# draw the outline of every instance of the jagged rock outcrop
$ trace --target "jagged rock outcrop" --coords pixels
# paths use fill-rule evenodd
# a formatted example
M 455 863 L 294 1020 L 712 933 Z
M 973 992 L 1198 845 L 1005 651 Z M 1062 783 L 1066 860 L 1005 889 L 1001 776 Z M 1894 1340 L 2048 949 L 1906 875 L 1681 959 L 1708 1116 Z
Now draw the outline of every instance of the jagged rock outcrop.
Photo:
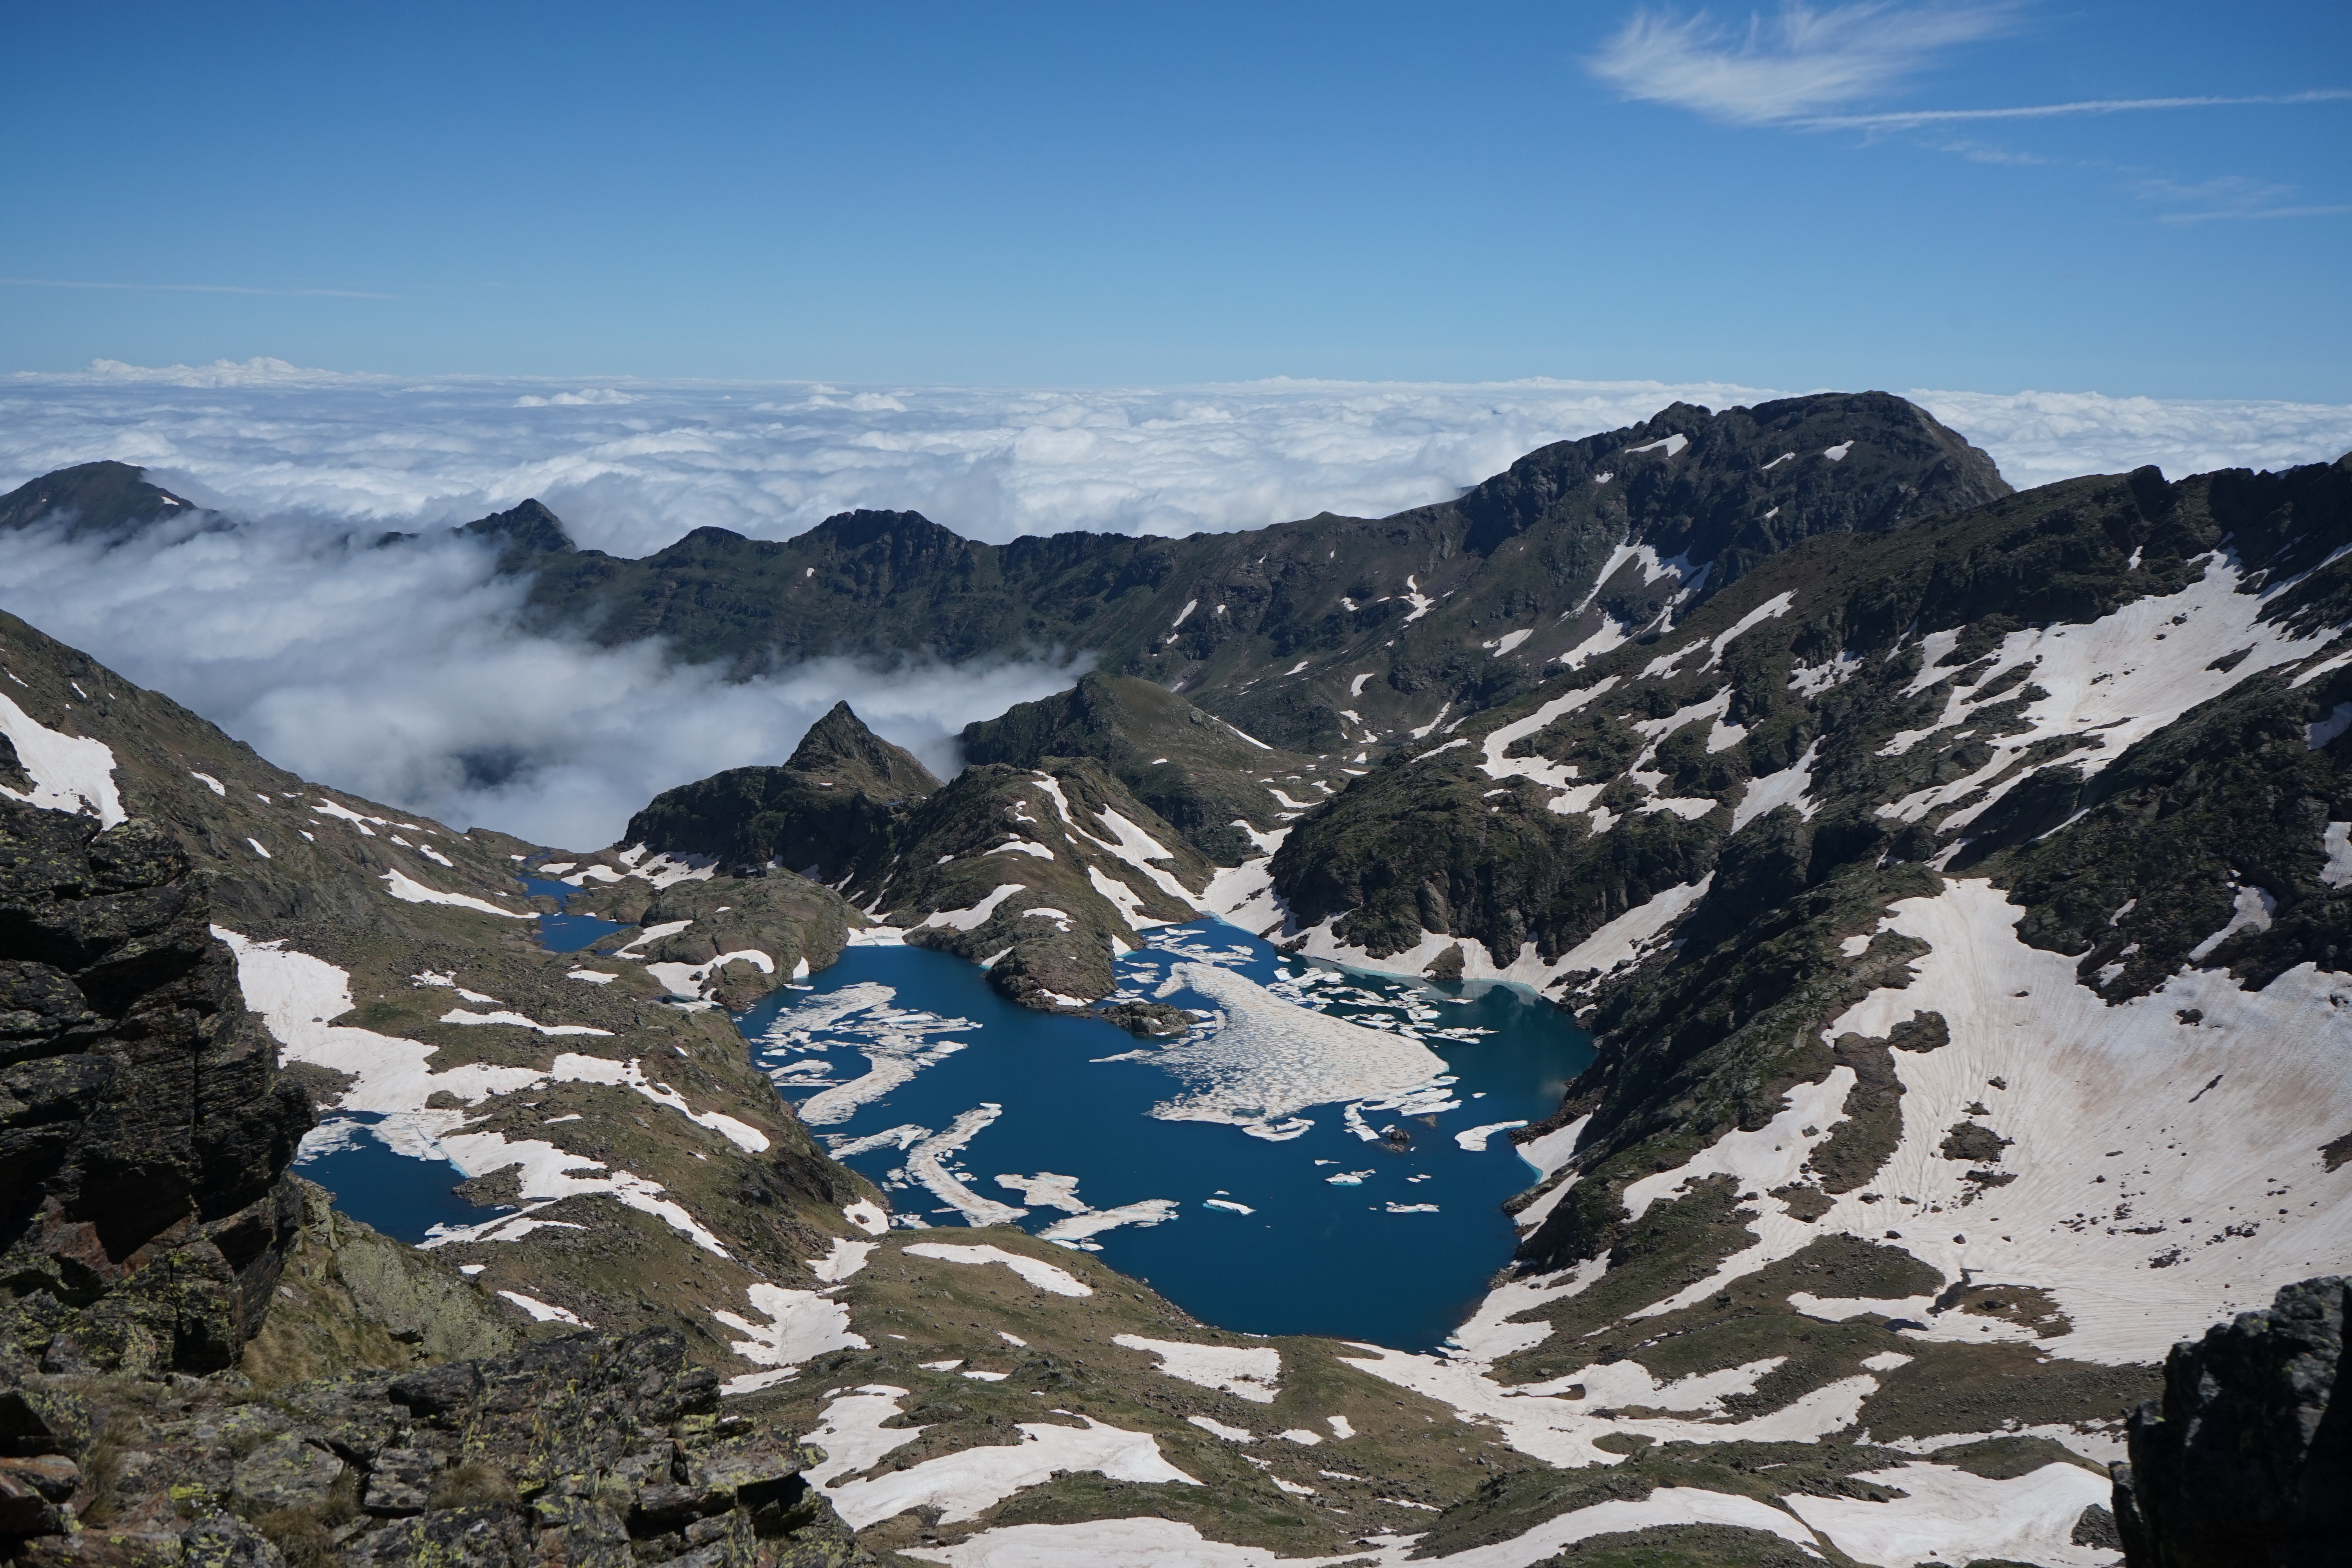
M 209 933 L 210 886 L 173 840 L 143 819 L 101 828 L 93 817 L 0 802 L 0 1342 L 53 1367 L 207 1372 L 229 1366 L 263 1320 L 300 1210 L 284 1173 L 312 1112 L 298 1088 L 277 1078 L 275 1046 L 240 998 L 235 957 Z
M 456 1362 L 392 1378 L 362 1376 L 302 1384 L 257 1398 L 233 1379 L 187 1380 L 167 1402 L 124 1380 L 72 1387 L 20 1362 L 0 1362 L 0 1556 L 19 1563 L 181 1562 L 247 1565 L 457 1563 L 538 1568 L 666 1563 L 709 1568 L 817 1568 L 873 1562 L 801 1472 L 821 1457 L 741 1417 L 719 1415 L 717 1375 L 688 1362 L 684 1336 L 668 1329 L 624 1335 L 587 1332 L 544 1340 L 494 1359 Z
M 739 767 L 664 792 L 632 817 L 622 841 L 668 855 L 711 858 L 731 870 L 753 870 L 774 864 L 831 884 L 884 870 L 889 862 L 893 824 L 908 804 L 937 791 L 940 783 L 909 752 L 872 734 L 844 700 L 813 726 L 783 765 Z
M 2333 1275 L 2283 1288 L 2267 1310 L 2246 1312 L 2173 1348 L 2166 1362 L 2164 1395 L 2140 1406 L 2128 1422 L 2128 1462 L 2115 1465 L 2116 1524 L 2129 1568 L 2316 1568 L 2343 1563 L 2352 1547 L 2352 1408 L 2339 1400 L 2347 1305 L 2352 1307 L 2352 1279 Z
M 1043 756 L 1030 767 L 979 763 L 942 785 L 909 753 L 873 735 L 844 702 L 814 727 L 785 766 L 739 768 L 665 793 L 630 821 L 627 841 L 670 857 L 707 857 L 758 878 L 766 865 L 794 866 L 839 889 L 870 914 L 908 929 L 906 941 L 988 963 L 993 987 L 1013 999 L 1047 1011 L 1082 1006 L 1113 989 L 1113 952 L 1140 941 L 1130 921 L 1179 921 L 1195 917 L 1213 863 L 1093 757 Z M 760 884 L 725 879 L 673 885 L 638 910 L 613 904 L 625 880 L 598 899 L 650 929 L 683 917 L 697 923 L 646 950 L 658 961 L 708 963 L 728 951 L 719 904 L 740 902 L 731 889 Z M 831 962 L 846 935 L 836 919 L 822 944 L 806 944 L 816 964 Z M 767 873 L 764 879 L 840 901 L 790 873 Z
M 1181 697 L 1146 679 L 1090 672 L 1067 691 L 1011 708 L 998 718 L 967 724 L 959 738 L 966 763 L 1034 767 L 1049 757 L 1093 757 L 1214 863 L 1231 867 L 1262 852 L 1257 844 L 1286 818 L 1280 802 L 1262 780 L 1312 767 L 1318 759 L 1266 749 Z

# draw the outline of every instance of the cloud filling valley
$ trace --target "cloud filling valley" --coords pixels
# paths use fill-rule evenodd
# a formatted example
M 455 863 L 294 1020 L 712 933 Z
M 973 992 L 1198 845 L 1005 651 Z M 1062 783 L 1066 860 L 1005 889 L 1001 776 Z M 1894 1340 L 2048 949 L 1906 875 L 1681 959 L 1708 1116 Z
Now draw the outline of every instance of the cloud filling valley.
M 284 767 L 399 806 L 579 849 L 608 843 L 653 793 L 732 765 L 782 760 L 807 724 L 839 699 L 944 773 L 961 725 L 1066 686 L 1085 667 L 1066 649 L 985 668 L 816 659 L 735 684 L 719 669 L 676 665 L 658 644 L 609 648 L 523 628 L 524 584 L 495 576 L 489 551 L 447 536 L 397 551 L 366 548 L 383 529 L 433 531 L 538 496 L 583 547 L 640 556 L 701 525 L 782 539 L 856 506 L 907 508 L 983 541 L 1072 529 L 1168 534 L 1257 526 L 1326 510 L 1372 517 L 1453 495 L 1540 445 L 1641 420 L 1677 399 L 1722 407 L 1785 394 L 1733 385 L 1531 381 L 1475 385 L 1280 382 L 1181 389 L 831 388 L 824 384 L 433 380 L 338 374 L 257 361 L 151 371 L 103 362 L 79 374 L 0 376 L 0 491 L 69 463 L 115 458 L 236 520 L 229 527 L 163 526 L 111 551 L 36 531 L 0 552 L 0 605 L 205 715 Z M 1914 391 L 1907 395 L 1985 448 L 2019 486 L 2157 462 L 2169 473 L 2331 459 L 2352 446 L 2352 409 L 2337 405 Z

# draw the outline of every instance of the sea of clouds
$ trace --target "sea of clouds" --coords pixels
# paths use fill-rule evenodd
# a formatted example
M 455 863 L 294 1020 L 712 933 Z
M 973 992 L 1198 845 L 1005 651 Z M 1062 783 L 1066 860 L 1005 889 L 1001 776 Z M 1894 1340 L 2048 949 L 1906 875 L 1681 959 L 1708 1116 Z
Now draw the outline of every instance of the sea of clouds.
M 179 700 L 304 775 L 461 825 L 483 822 L 556 846 L 608 843 L 651 794 L 730 766 L 781 760 L 810 721 L 838 700 L 945 773 L 961 724 L 1067 685 L 1084 667 L 1065 649 L 985 668 L 820 659 L 735 683 L 647 646 L 612 649 L 520 628 L 521 584 L 495 578 L 488 552 L 451 539 L 397 552 L 364 548 L 383 530 L 429 531 L 539 497 L 583 547 L 642 555 L 701 525 L 782 539 L 852 507 L 910 508 L 977 540 L 1074 529 L 1169 534 L 1254 527 L 1325 510 L 1372 517 L 1453 495 L 1538 446 L 1641 420 L 1677 399 L 1720 408 L 1788 394 L 1733 384 L 1528 381 L 1477 385 L 1279 382 L 1168 389 L 842 388 L 814 384 L 562 382 L 339 374 L 262 361 L 152 369 L 101 361 L 75 375 L 0 375 L 0 493 L 54 468 L 104 458 L 146 466 L 154 480 L 237 520 L 232 528 L 161 530 L 113 550 L 36 532 L 0 550 L 0 605 Z M 2329 460 L 2352 447 L 2352 406 L 2050 394 L 1907 393 L 1991 455 L 2019 487 L 2155 462 L 2169 474 Z

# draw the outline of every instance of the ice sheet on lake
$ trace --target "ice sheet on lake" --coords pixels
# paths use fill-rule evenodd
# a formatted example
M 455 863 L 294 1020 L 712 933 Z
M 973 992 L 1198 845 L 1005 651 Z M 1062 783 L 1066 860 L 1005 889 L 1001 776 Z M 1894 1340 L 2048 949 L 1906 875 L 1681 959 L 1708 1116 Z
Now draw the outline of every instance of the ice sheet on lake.
M 964 1047 L 964 1041 L 944 1037 L 981 1027 L 973 1021 L 896 1005 L 896 988 L 877 982 L 860 982 L 809 997 L 775 1017 L 760 1037 L 761 1054 L 771 1061 L 784 1053 L 854 1048 L 865 1057 L 869 1070 L 858 1079 L 822 1089 L 797 1107 L 803 1122 L 821 1128 L 849 1121 L 862 1106 L 881 1098 L 927 1067 Z M 798 1063 L 769 1068 L 782 1087 L 792 1087 L 789 1076 Z
M 1418 1041 L 1292 1005 L 1245 976 L 1212 962 L 1179 962 L 1171 979 L 1206 996 L 1224 1010 L 1224 1021 L 1214 1032 L 1160 1051 L 1147 1059 L 1180 1079 L 1192 1092 L 1155 1106 L 1150 1114 L 1162 1120 L 1217 1121 L 1252 1130 L 1276 1130 L 1307 1106 L 1345 1101 L 1400 1101 L 1445 1073 L 1445 1061 Z
M 1101 1210 L 1087 1210 L 1071 1217 L 1054 1222 L 1037 1233 L 1039 1238 L 1087 1250 L 1100 1250 L 1089 1239 L 1099 1233 L 1124 1226 L 1150 1226 L 1176 1218 L 1180 1211 L 1175 1200 L 1149 1199 Z
M 959 1115 L 947 1130 L 925 1139 L 909 1150 L 906 1170 L 943 1203 L 959 1211 L 968 1224 L 976 1226 L 1012 1223 L 1028 1213 L 1026 1209 L 999 1203 L 976 1193 L 948 1167 L 947 1161 L 1002 1114 L 1001 1104 L 983 1103 Z

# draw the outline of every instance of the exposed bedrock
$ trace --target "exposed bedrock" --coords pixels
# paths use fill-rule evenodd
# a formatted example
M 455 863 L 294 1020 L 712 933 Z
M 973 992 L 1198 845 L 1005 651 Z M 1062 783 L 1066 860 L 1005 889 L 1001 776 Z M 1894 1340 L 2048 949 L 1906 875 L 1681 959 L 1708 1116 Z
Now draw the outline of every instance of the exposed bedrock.
M 2116 1521 L 2129 1568 L 2312 1568 L 2342 1563 L 2352 1551 L 2352 1410 L 2337 1398 L 2352 1280 L 2333 1275 L 2284 1287 L 2268 1310 L 2246 1312 L 2173 1348 L 2166 1362 L 2164 1395 L 2141 1406 L 2129 1419 L 2127 1463 L 2115 1465 Z
M 277 1077 L 274 1044 L 241 1002 L 234 955 L 208 934 L 211 885 L 163 832 L 137 817 L 103 831 L 93 818 L 0 802 L 0 1342 L 58 1370 L 210 1371 L 228 1367 L 262 1321 L 300 1213 L 286 1168 L 313 1115 L 298 1087 Z
M 814 1568 L 875 1563 L 801 1472 L 820 1456 L 741 1416 L 721 1415 L 717 1374 L 688 1363 L 684 1335 L 652 1329 L 627 1336 L 590 1332 L 544 1340 L 492 1359 L 447 1363 L 388 1379 L 377 1373 L 298 1384 L 260 1397 L 227 1380 L 183 1381 L 161 1405 L 126 1379 L 99 1379 L 79 1393 L 0 1356 L 0 1557 L 19 1563 L 183 1563 L 264 1568 L 278 1564 L 461 1564 L 519 1568 L 622 1568 L 635 1563 Z

